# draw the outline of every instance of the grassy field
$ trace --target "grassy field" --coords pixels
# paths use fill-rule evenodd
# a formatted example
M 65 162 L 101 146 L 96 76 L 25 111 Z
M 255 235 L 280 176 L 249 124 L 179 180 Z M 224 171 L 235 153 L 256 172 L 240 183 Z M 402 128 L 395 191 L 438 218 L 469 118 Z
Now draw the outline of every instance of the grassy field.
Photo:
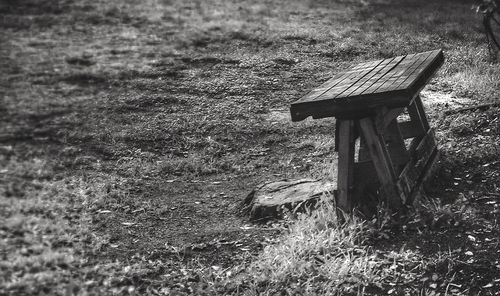
M 445 110 L 498 101 L 500 94 L 500 67 L 489 55 L 479 17 L 472 11 L 470 1 L 374 0 L 253 0 L 249 1 L 113 0 L 12 0 L 0 2 L 0 268 L 0 295 L 319 295 L 497 295 L 500 291 L 499 237 L 500 197 L 500 122 L 497 108 L 444 115 Z M 238 205 L 257 184 L 269 180 L 299 177 L 331 177 L 334 119 L 289 121 L 288 105 L 339 71 L 355 63 L 439 48 L 445 50 L 446 63 L 422 94 L 432 124 L 436 129 L 442 155 L 440 168 L 428 196 L 406 217 L 396 220 L 383 211 L 371 221 L 351 220 L 340 226 L 328 204 L 310 216 L 300 216 L 295 221 L 252 224 L 236 214 Z

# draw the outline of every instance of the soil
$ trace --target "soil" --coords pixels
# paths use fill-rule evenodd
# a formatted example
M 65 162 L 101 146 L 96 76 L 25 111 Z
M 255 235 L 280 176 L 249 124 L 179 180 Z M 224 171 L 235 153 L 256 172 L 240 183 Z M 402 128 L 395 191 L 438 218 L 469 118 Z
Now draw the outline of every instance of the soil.
M 358 61 L 373 59 L 373 54 L 354 49 L 324 52 L 328 46 L 317 48 L 318 40 L 299 35 L 280 36 L 260 31 L 268 9 L 279 18 L 324 19 L 324 9 L 313 9 L 308 13 L 300 10 L 301 2 L 284 9 L 284 3 L 245 5 L 232 1 L 228 5 L 219 2 L 148 1 L 144 4 L 127 1 L 22 0 L 0 4 L 0 66 L 3 72 L 0 77 L 0 152 L 3 162 L 43 162 L 50 174 L 31 178 L 12 172 L 2 172 L 3 198 L 19 198 L 39 180 L 82 180 L 90 192 L 106 191 L 106 199 L 91 208 L 91 232 L 107 241 L 98 253 L 88 259 L 90 263 L 124 261 L 138 255 L 152 260 L 159 258 L 227 267 L 249 260 L 286 228 L 280 221 L 272 221 L 266 224 L 250 224 L 247 217 L 238 215 L 238 206 L 256 186 L 272 179 L 320 177 L 332 178 L 334 119 L 308 120 L 298 123 L 289 122 L 288 105 L 326 79 L 334 72 Z M 454 124 L 463 114 L 442 118 L 442 111 L 474 104 L 474 97 L 458 95 L 438 81 L 431 84 L 421 93 L 442 149 L 442 165 L 429 196 L 452 203 L 463 198 L 466 205 L 473 208 L 470 221 L 435 220 L 424 232 L 418 227 L 395 231 L 391 240 L 382 238 L 373 241 L 373 247 L 383 250 L 418 249 L 431 256 L 437 252 L 450 252 L 463 263 L 442 269 L 442 261 L 430 266 L 423 279 L 437 273 L 441 283 L 460 282 L 459 290 L 470 295 L 493 295 L 500 292 L 499 228 L 500 204 L 498 193 L 500 161 L 496 152 L 499 132 L 494 110 L 469 114 L 475 120 L 469 129 Z M 342 1 L 326 5 L 331 16 L 346 21 L 350 17 L 365 22 L 360 4 L 349 6 Z M 259 24 L 249 28 L 234 20 L 219 20 L 217 13 L 228 15 L 236 13 Z M 474 150 L 483 143 L 487 154 Z

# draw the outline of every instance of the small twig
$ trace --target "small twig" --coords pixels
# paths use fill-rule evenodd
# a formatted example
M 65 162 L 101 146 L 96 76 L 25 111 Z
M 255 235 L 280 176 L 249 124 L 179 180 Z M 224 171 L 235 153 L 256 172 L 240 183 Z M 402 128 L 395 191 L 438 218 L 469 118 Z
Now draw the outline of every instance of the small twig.
M 449 110 L 446 110 L 444 113 L 445 115 L 449 115 L 453 114 L 466 112 L 469 111 L 482 110 L 486 110 L 494 106 L 499 106 L 500 104 L 500 102 L 491 102 L 493 103 L 489 103 L 478 105 L 461 108 Z
M 487 192 L 483 194 L 488 195 L 499 197 L 500 197 L 500 193 Z
M 474 199 L 474 201 L 479 201 L 495 199 L 500 198 L 500 193 L 484 192 L 483 192 L 479 194 L 483 195 L 485 195 L 484 196 Z
M 448 295 L 449 287 L 452 285 L 456 287 L 460 285 L 457 285 L 452 283 L 455 277 L 456 273 L 454 273 L 449 283 L 446 288 L 445 292 L 445 296 L 447 296 Z
M 491 200 L 492 198 L 493 197 L 486 196 L 484 197 L 482 197 L 474 199 L 473 201 L 477 202 L 487 200 Z

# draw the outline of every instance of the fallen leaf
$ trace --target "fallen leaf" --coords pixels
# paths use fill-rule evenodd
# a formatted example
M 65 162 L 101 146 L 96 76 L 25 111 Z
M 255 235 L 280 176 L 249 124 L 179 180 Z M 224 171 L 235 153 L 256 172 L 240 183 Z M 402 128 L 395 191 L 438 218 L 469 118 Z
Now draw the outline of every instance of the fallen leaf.
M 467 236 L 470 241 L 475 242 L 476 240 L 476 238 L 474 236 L 470 235 Z
M 481 287 L 483 288 L 489 288 L 493 287 L 493 283 L 489 283 L 487 284 L 483 286 Z
M 122 222 L 121 224 L 125 226 L 131 226 L 137 224 L 133 222 Z
M 464 253 L 465 255 L 469 256 L 473 256 L 473 252 L 469 251 L 468 251 Z

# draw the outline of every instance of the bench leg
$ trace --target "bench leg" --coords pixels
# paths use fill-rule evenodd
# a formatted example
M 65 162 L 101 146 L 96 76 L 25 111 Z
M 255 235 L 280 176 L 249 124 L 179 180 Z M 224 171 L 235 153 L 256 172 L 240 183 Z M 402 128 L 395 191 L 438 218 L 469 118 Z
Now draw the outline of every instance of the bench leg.
M 401 201 L 396 186 L 396 175 L 389 153 L 385 144 L 385 140 L 381 134 L 377 132 L 375 122 L 370 118 L 364 118 L 359 120 L 359 125 L 370 154 L 371 159 L 373 163 L 381 186 L 382 194 L 387 200 L 391 208 L 399 208 L 401 205 Z
M 337 120 L 338 148 L 338 170 L 336 203 L 338 208 L 342 211 L 347 214 L 352 211 L 352 195 L 351 197 L 353 181 L 354 159 L 355 146 L 354 125 L 354 120 Z
M 408 111 L 411 121 L 413 128 L 417 130 L 416 131 L 417 137 L 421 137 L 426 134 L 427 130 L 429 129 L 429 125 L 425 114 L 423 110 L 423 107 L 419 96 L 417 96 L 413 102 L 408 106 Z
M 409 160 L 409 154 L 408 152 L 398 124 L 397 119 L 393 119 L 386 128 L 386 132 L 384 136 L 387 143 L 387 148 L 394 166 L 395 171 L 397 177 L 406 164 Z
M 414 105 L 415 104 L 417 109 L 423 126 L 426 132 L 430 129 L 430 126 L 428 122 L 424 108 L 420 96 L 417 96 L 414 101 Z

